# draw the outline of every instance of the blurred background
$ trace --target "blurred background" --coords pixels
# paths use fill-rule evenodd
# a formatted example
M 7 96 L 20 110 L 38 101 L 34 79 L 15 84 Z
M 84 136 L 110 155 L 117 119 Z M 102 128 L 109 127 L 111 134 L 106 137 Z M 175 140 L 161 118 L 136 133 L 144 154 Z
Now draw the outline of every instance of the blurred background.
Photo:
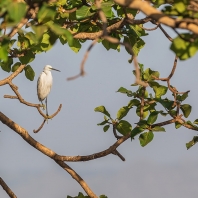
M 63 106 L 61 112 L 46 124 L 39 133 L 34 134 L 32 129 L 37 129 L 44 120 L 35 108 L 28 107 L 15 100 L 2 98 L 5 94 L 14 95 L 9 86 L 0 87 L 0 98 L 1 111 L 11 119 L 27 130 L 31 136 L 44 145 L 61 155 L 89 155 L 106 149 L 116 141 L 111 129 L 104 134 L 101 126 L 96 125 L 103 120 L 103 114 L 93 112 L 96 106 L 104 105 L 114 118 L 120 107 L 127 105 L 130 99 L 126 95 L 115 92 L 122 86 L 135 91 L 135 88 L 130 86 L 135 79 L 132 73 L 133 65 L 128 63 L 130 56 L 121 46 L 121 53 L 112 50 L 108 51 L 98 43 L 92 50 L 85 65 L 86 75 L 73 81 L 67 81 L 66 78 L 78 74 L 80 70 L 80 64 L 87 49 L 91 41 L 83 45 L 79 53 L 75 53 L 66 46 L 57 43 L 49 52 L 38 55 L 31 65 L 36 73 L 34 82 L 27 80 L 23 72 L 13 81 L 19 88 L 19 92 L 27 102 L 38 103 L 36 88 L 37 84 L 37 78 L 47 63 L 62 72 L 52 72 L 54 83 L 48 99 L 48 108 L 49 114 L 53 114 L 61 103 Z M 128 140 L 119 147 L 118 151 L 125 157 L 126 161 L 121 161 L 118 157 L 113 155 L 87 162 L 78 162 L 68 163 L 88 184 L 97 195 L 105 194 L 110 198 L 116 197 L 129 198 L 129 197 L 140 198 L 150 197 L 155 198 L 179 197 L 184 198 L 188 197 L 196 198 L 198 191 L 198 160 L 197 156 L 198 144 L 187 151 L 185 144 L 190 141 L 197 132 L 182 127 L 176 131 L 174 125 L 167 125 L 165 133 L 156 133 L 152 142 L 145 147 L 141 147 L 137 137 L 132 142 Z M 19 198 L 62 198 L 69 196 L 77 196 L 78 192 L 84 192 L 76 181 L 53 161 L 29 145 L 17 134 L 1 123 L 0 128 L 0 175 Z M 142 37 L 147 44 L 141 51 L 138 57 L 138 61 L 143 64 L 145 68 L 149 67 L 153 70 L 158 70 L 162 77 L 167 77 L 171 71 L 175 55 L 169 50 L 170 42 L 160 30 L 149 32 L 149 36 Z M 179 61 L 175 74 L 170 83 L 180 91 L 190 90 L 189 96 L 185 102 L 192 105 L 192 112 L 188 119 L 193 121 L 198 118 L 197 92 L 198 78 L 197 55 L 186 61 Z M 136 123 L 138 119 L 133 109 L 126 119 L 132 123 Z M 0 187 L 0 198 L 9 197 Z M 9 74 L 1 70 L 0 79 L 6 78 Z M 172 37 L 176 36 L 169 28 L 165 28 Z M 163 117 L 157 121 L 164 121 L 169 118 Z

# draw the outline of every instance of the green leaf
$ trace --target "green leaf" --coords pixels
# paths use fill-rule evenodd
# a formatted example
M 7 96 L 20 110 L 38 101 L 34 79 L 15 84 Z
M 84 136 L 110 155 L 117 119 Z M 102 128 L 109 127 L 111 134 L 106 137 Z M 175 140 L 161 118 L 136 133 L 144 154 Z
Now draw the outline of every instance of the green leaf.
M 9 72 L 11 71 L 11 66 L 13 63 L 13 59 L 11 58 L 7 58 L 9 59 L 5 62 L 1 62 L 1 67 L 4 71 Z
M 198 136 L 194 136 L 192 140 L 190 142 L 186 143 L 186 146 L 187 150 L 191 148 L 193 146 L 198 142 Z
M 146 120 L 140 120 L 137 124 L 138 126 L 144 129 L 147 129 L 151 126 L 148 125 Z
M 178 2 L 174 4 L 174 9 L 175 7 L 177 11 L 181 13 L 183 13 L 186 9 L 186 5 L 183 3 L 185 2 L 179 1 Z
M 193 123 L 193 124 L 197 124 L 198 126 L 198 119 L 196 119 Z
M 177 95 L 176 99 L 179 101 L 184 101 L 188 96 L 188 92 L 187 92 L 182 95 Z
M 157 119 L 159 112 L 157 111 L 152 111 L 154 112 L 150 113 L 149 118 L 148 116 L 147 123 L 150 125 L 152 125 Z
M 126 106 L 122 107 L 121 107 L 117 113 L 117 119 L 120 120 L 124 117 L 126 116 L 130 109 Z
M 144 131 L 145 129 L 141 127 L 135 127 L 131 132 L 131 138 L 133 138 L 138 134 Z
M 88 196 L 84 196 L 83 193 L 79 192 L 78 196 L 72 197 L 68 195 L 67 198 L 91 198 Z
M 105 195 L 100 195 L 99 198 L 109 198 Z
M 132 50 L 135 55 L 137 56 L 140 50 L 144 47 L 145 43 L 143 40 L 136 35 L 132 35 L 128 36 L 125 36 L 124 39 L 124 43 L 128 43 L 132 46 Z M 125 46 L 126 51 L 131 55 L 132 55 L 131 51 L 127 48 Z
M 22 64 L 26 64 L 32 62 L 35 58 L 35 54 L 30 50 L 25 52 L 24 51 L 24 56 L 19 57 L 19 59 Z
M 60 6 L 63 5 L 61 6 L 66 5 L 66 1 L 64 0 L 56 0 L 56 5 L 58 6 Z
M 198 49 L 198 43 L 197 39 L 195 42 L 190 42 L 183 40 L 185 39 L 189 40 L 188 39 L 192 38 L 192 35 L 188 33 L 184 33 L 186 34 L 180 34 L 180 36 L 176 37 L 173 41 L 171 46 L 170 49 L 175 52 L 175 53 L 180 59 L 181 60 L 185 60 L 193 56 L 194 56 Z M 180 38 L 183 37 L 184 39 Z
M 124 93 L 122 94 L 127 94 L 128 97 L 131 97 L 133 95 L 131 90 L 127 90 L 126 88 L 122 87 L 120 87 L 117 92 Z
M 184 101 L 188 96 L 188 92 L 184 93 L 181 97 L 181 101 Z
M 20 62 L 16 62 L 12 67 L 12 72 L 15 72 L 21 65 L 21 63 Z
M 109 129 L 110 125 L 105 125 L 103 128 L 104 133 L 105 132 Z
M 165 132 L 165 129 L 164 128 L 159 126 L 154 126 L 156 127 L 152 128 L 152 131 L 157 132 Z
M 148 115 L 149 111 L 148 110 L 150 106 L 148 105 L 149 106 L 144 106 L 143 109 L 143 114 L 142 118 L 145 119 Z M 136 114 L 140 117 L 140 106 L 138 106 L 136 110 Z
M 9 40 L 4 38 L 0 45 L 0 60 L 4 60 L 2 61 L 7 62 L 8 58 L 8 54 L 9 44 Z
M 182 111 L 184 115 L 185 118 L 186 116 L 186 118 L 190 115 L 192 107 L 190 107 L 192 106 L 188 104 L 184 104 L 180 106 L 180 108 Z
M 70 48 L 76 53 L 78 53 L 81 48 L 81 44 L 80 43 L 77 39 L 73 39 L 71 43 L 69 43 Z
M 181 127 L 183 125 L 178 122 L 175 122 L 175 128 L 177 129 Z
M 28 40 L 29 38 L 30 45 L 33 45 L 38 43 L 38 41 L 36 36 L 33 32 L 29 32 L 25 34 L 25 36 Z
M 128 122 L 124 120 L 120 120 L 118 124 L 116 126 L 117 131 L 123 135 L 126 135 L 130 133 L 132 129 L 132 125 Z
M 45 23 L 51 20 L 55 20 L 54 19 L 56 13 L 54 9 L 54 7 L 50 7 L 46 5 L 48 4 L 43 4 L 43 5 L 39 11 L 37 15 L 38 19 L 39 24 L 40 23 L 42 23 L 40 22 Z
M 168 89 L 168 87 L 158 84 L 160 83 L 154 82 L 149 82 L 149 84 L 153 89 L 155 93 L 155 97 L 158 98 L 159 98 L 164 95 L 165 95 Z
M 103 46 L 104 46 L 107 50 L 112 49 L 119 51 L 120 49 L 120 44 L 112 43 L 104 39 L 102 41 Z
M 130 100 L 128 104 L 128 108 L 132 108 L 134 106 L 139 106 L 140 105 L 140 101 L 136 99 L 132 99 L 134 100 Z
M 100 106 L 98 107 L 97 107 L 93 110 L 96 112 L 100 112 L 108 116 L 109 118 L 110 116 L 110 114 L 109 113 L 104 106 Z
M 113 3 L 113 1 L 109 0 L 111 1 L 106 1 L 105 3 L 104 0 L 101 4 L 101 9 L 102 9 L 104 13 L 107 18 L 110 18 L 114 16 L 112 9 L 112 7 L 111 7 Z
M 104 120 L 103 122 L 96 124 L 99 126 L 100 125 L 104 125 L 108 123 L 108 120 Z
M 139 139 L 141 146 L 144 147 L 145 146 L 153 140 L 154 135 L 152 131 L 148 131 L 150 132 L 147 132 L 140 134 Z
M 191 126 L 196 130 L 198 130 L 198 127 L 197 126 L 192 124 L 192 122 L 188 120 L 186 123 Z
M 165 108 L 169 110 L 171 110 L 171 109 L 175 107 L 173 107 L 174 101 L 168 100 L 167 98 L 165 99 L 157 99 L 158 102 Z
M 79 19 L 84 19 L 93 15 L 94 13 L 95 15 L 95 12 L 91 12 L 91 7 L 90 7 L 83 5 L 83 6 L 76 10 L 76 17 L 79 21 Z
M 30 65 L 28 65 L 23 69 L 25 70 L 25 74 L 26 78 L 30 80 L 31 81 L 33 81 L 35 76 L 35 72 L 34 71 Z
M 71 33 L 67 30 L 62 28 L 62 27 L 55 23 L 51 21 L 50 21 L 46 24 L 51 30 L 51 31 L 58 35 L 63 37 L 64 35 L 67 39 L 69 44 L 72 44 L 73 40 L 73 37 Z
M 18 37 L 17 46 L 19 47 L 21 51 L 24 50 L 28 49 L 31 45 L 30 42 L 31 41 L 27 38 L 25 36 L 23 33 L 23 32 L 18 33 L 20 32 L 17 33 L 19 34 Z
M 45 25 L 41 25 L 37 26 L 31 26 L 31 27 L 35 33 L 35 34 L 38 40 L 39 39 L 43 36 L 43 35 L 48 29 L 49 28 Z
M 144 80 L 150 81 L 155 79 L 152 77 L 154 76 L 158 78 L 159 78 L 159 72 L 158 71 L 154 71 L 149 68 L 144 71 L 144 76 L 143 74 Z
M 13 2 L 12 3 L 11 2 L 7 8 L 9 16 L 9 18 L 15 22 L 16 23 L 20 22 L 21 19 L 25 16 L 26 12 L 27 5 L 25 3 Z

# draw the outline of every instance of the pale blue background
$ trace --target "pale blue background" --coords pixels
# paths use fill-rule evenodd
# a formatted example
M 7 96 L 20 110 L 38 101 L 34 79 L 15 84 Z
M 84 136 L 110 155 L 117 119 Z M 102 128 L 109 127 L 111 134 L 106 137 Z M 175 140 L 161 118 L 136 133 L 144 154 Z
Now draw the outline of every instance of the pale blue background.
M 65 78 L 78 74 L 81 61 L 90 42 L 87 42 L 77 55 L 67 47 L 57 43 L 53 49 L 48 52 L 37 56 L 31 64 L 36 73 L 35 80 L 32 82 L 26 79 L 23 73 L 13 80 L 18 87 L 21 94 L 25 100 L 34 103 L 38 103 L 36 88 L 37 78 L 45 65 L 50 64 L 55 68 L 60 69 L 61 73 L 53 72 L 54 83 L 48 101 L 50 114 L 57 110 L 59 103 L 64 104 L 61 112 L 52 120 L 37 134 L 31 132 L 39 127 L 43 119 L 36 109 L 20 104 L 19 100 L 3 99 L 4 94 L 14 94 L 8 85 L 0 88 L 1 110 L 4 114 L 29 131 L 31 136 L 44 145 L 61 155 L 86 155 L 101 151 L 107 148 L 116 141 L 111 130 L 106 133 L 96 124 L 103 120 L 103 114 L 93 112 L 96 106 L 104 105 L 114 118 L 120 106 L 125 106 L 131 98 L 116 92 L 121 86 L 134 90 L 130 85 L 136 80 L 132 74 L 133 66 L 126 61 L 131 57 L 122 47 L 120 53 L 112 50 L 107 52 L 103 46 L 98 44 L 93 48 L 86 63 L 85 69 L 88 75 L 69 82 Z M 126 159 L 125 163 L 113 155 L 87 162 L 68 163 L 88 184 L 97 195 L 105 194 L 110 198 L 127 198 L 131 197 L 138 198 L 165 198 L 170 197 L 189 198 L 196 198 L 198 191 L 198 159 L 197 155 L 198 145 L 187 151 L 185 145 L 197 132 L 185 128 L 175 129 L 173 124 L 166 127 L 166 133 L 156 133 L 153 142 L 144 148 L 140 147 L 138 137 L 133 141 L 128 140 L 117 149 Z M 19 198 L 64 198 L 68 195 L 74 196 L 83 191 L 76 181 L 53 161 L 29 145 L 17 134 L 1 123 L 0 128 L 0 175 L 7 183 Z M 146 46 L 140 53 L 138 60 L 148 68 L 159 71 L 163 77 L 168 76 L 172 68 L 174 55 L 169 49 L 170 43 L 160 30 L 156 30 L 147 37 L 142 38 L 146 41 Z M 179 62 L 175 74 L 170 83 L 177 87 L 179 91 L 191 90 L 189 98 L 185 101 L 193 106 L 192 113 L 189 118 L 193 121 L 198 118 L 197 93 L 198 78 L 197 55 L 187 61 Z M 138 119 L 133 110 L 126 118 L 134 124 Z M 0 187 L 0 198 L 9 197 Z M 0 79 L 6 78 L 9 74 L 1 70 Z M 167 29 L 171 35 L 175 36 L 171 30 Z M 162 121 L 166 118 L 162 118 L 157 121 Z

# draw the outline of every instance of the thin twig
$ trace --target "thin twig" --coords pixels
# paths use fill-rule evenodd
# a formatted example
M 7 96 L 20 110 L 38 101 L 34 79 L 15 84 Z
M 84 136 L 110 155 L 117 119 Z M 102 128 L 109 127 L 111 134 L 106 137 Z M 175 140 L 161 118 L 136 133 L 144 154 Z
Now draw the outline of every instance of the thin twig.
M 145 30 L 148 31 L 152 31 L 156 30 L 159 26 L 159 25 L 158 23 L 155 27 L 151 28 L 146 28 L 142 26 L 138 26 Z
M 71 77 L 67 78 L 67 80 L 73 80 L 81 76 L 84 76 L 85 75 L 84 66 L 90 52 L 94 45 L 97 43 L 98 39 L 99 38 L 95 39 L 94 42 L 93 40 L 90 46 L 88 48 L 81 63 L 80 68 L 80 73 L 78 75 Z
M 38 133 L 43 127 L 47 119 L 44 119 L 44 120 L 41 125 L 36 131 L 34 128 L 33 132 L 35 133 Z
M 112 151 L 112 154 L 116 155 L 123 161 L 125 161 L 125 159 L 117 150 L 113 150 L 115 151 Z
M 169 35 L 164 29 L 161 25 L 160 23 L 159 26 L 159 27 L 166 37 L 172 42 L 173 42 L 173 40 Z

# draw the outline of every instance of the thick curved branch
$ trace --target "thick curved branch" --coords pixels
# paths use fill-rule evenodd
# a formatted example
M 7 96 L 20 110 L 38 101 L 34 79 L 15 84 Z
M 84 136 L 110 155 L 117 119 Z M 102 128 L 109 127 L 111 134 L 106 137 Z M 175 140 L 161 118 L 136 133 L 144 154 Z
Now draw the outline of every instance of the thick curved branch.
M 125 6 L 130 8 L 139 10 L 143 12 L 146 16 L 150 17 L 156 21 L 163 24 L 173 28 L 179 28 L 188 30 L 196 34 L 198 34 L 198 26 L 192 23 L 187 22 L 179 19 L 174 19 L 167 16 L 160 11 L 151 6 L 147 1 L 135 0 L 114 0 L 114 2 L 120 5 Z
M 127 135 L 122 137 L 118 140 L 111 146 L 107 149 L 103 151 L 89 155 L 85 156 L 55 156 L 55 158 L 59 158 L 63 161 L 68 161 L 72 162 L 79 161 L 88 161 L 103 157 L 104 157 L 108 155 L 114 153 L 112 154 L 116 154 L 114 152 L 118 146 L 122 144 L 124 142 L 129 138 L 130 138 L 131 135 L 129 134 Z
M 15 194 L 13 192 L 7 185 L 1 177 L 0 178 L 0 184 L 2 187 L 10 197 L 11 198 L 17 198 Z
M 68 161 L 72 162 L 79 161 L 87 161 L 102 157 L 103 157 L 112 153 L 116 150 L 116 148 L 130 137 L 130 134 L 126 136 L 124 136 L 117 141 L 111 146 L 107 149 L 103 151 L 90 155 L 84 156 L 63 156 L 59 155 L 50 149 L 46 147 L 38 142 L 33 138 L 32 138 L 26 130 L 18 125 L 18 124 L 14 122 L 6 116 L 1 112 L 0 113 L 0 121 L 6 125 L 17 133 L 28 143 L 36 149 L 38 150 L 49 157 L 55 160 Z
M 2 123 L 6 125 L 22 137 L 25 141 L 38 150 L 47 156 L 51 158 L 65 170 L 78 182 L 88 195 L 92 198 L 97 198 L 97 197 L 92 191 L 83 179 L 70 167 L 62 161 L 59 160 L 54 157 L 58 156 L 55 152 L 48 148 L 44 146 L 32 138 L 26 130 L 10 119 L 1 112 L 0 113 L 0 119 Z

